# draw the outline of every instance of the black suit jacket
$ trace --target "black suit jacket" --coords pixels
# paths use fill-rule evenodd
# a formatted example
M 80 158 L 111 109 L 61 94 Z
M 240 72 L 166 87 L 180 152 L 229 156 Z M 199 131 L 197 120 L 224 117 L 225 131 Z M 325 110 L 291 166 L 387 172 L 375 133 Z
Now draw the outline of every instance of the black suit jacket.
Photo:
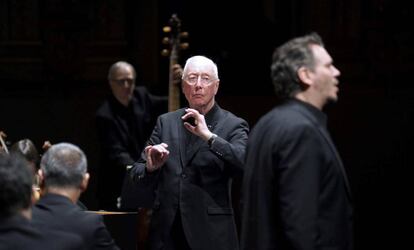
M 134 91 L 133 97 L 128 107 L 125 107 L 116 100 L 113 95 L 109 96 L 105 102 L 100 106 L 96 113 L 96 123 L 100 149 L 100 160 L 98 184 L 98 195 L 101 209 L 116 209 L 116 199 L 121 196 L 121 191 L 125 174 L 125 169 L 127 165 L 131 165 L 139 159 L 142 150 L 145 143 L 148 139 L 155 125 L 156 120 L 159 115 L 167 111 L 167 98 L 152 95 L 143 87 L 137 87 Z M 129 195 L 133 195 L 135 204 L 127 205 L 126 200 L 124 203 L 126 209 L 132 209 L 136 210 L 138 206 L 151 207 L 153 200 L 152 194 L 146 190 L 133 189 Z
M 210 148 L 206 142 L 186 130 L 181 119 L 184 109 L 162 115 L 158 120 L 149 142 L 151 144 L 167 143 L 170 153 L 167 162 L 158 170 L 154 174 L 145 175 L 145 155 L 131 170 L 131 174 L 137 178 L 142 183 L 156 182 L 156 195 L 150 229 L 150 243 L 152 249 L 162 249 L 168 239 L 176 213 L 180 213 L 183 229 L 190 247 L 193 249 L 220 250 L 238 249 L 238 242 L 230 194 L 231 180 L 235 174 L 241 174 L 243 169 L 243 162 L 248 131 L 248 124 L 243 120 L 215 105 L 205 117 L 210 130 L 219 136 Z
M 32 221 L 34 226 L 40 230 L 47 229 L 73 233 L 81 237 L 87 249 L 118 249 L 118 248 L 104 224 L 102 216 L 83 211 L 76 205 L 71 202 L 67 197 L 55 194 L 45 194 L 36 204 L 33 209 Z
M 40 230 L 33 227 L 27 219 L 20 215 L 15 215 L 7 218 L 0 217 L 0 250 L 42 250 L 46 249 L 51 250 L 79 250 L 86 249 L 81 238 L 77 235 L 69 233 L 52 231 L 44 228 Z
M 242 249 L 284 249 L 324 249 L 347 250 L 352 249 L 353 243 L 351 193 L 344 167 L 335 147 L 326 129 L 326 118 L 324 114 L 309 104 L 295 100 L 291 100 L 286 103 L 274 109 L 262 118 L 253 129 L 250 135 L 247 149 L 245 174 L 243 178 L 242 199 L 242 230 L 241 243 Z

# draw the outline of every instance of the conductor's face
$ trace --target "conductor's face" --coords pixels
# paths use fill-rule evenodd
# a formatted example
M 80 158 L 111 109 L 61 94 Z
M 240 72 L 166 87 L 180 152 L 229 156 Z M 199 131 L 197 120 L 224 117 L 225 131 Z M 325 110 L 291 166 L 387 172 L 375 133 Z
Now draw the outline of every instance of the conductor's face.
M 135 87 L 135 80 L 133 72 L 131 68 L 129 67 L 119 67 L 112 75 L 110 80 L 110 85 L 112 92 L 114 96 L 119 102 L 125 106 L 128 106 L 129 103 L 132 98 L 134 89 Z
M 196 61 L 189 65 L 184 77 L 183 78 L 183 85 L 182 83 L 183 92 L 188 102 L 190 107 L 196 109 L 200 111 L 206 110 L 207 112 L 214 104 L 214 98 L 218 90 L 219 85 L 219 81 L 215 75 L 213 69 L 212 65 L 207 63 L 203 62 Z

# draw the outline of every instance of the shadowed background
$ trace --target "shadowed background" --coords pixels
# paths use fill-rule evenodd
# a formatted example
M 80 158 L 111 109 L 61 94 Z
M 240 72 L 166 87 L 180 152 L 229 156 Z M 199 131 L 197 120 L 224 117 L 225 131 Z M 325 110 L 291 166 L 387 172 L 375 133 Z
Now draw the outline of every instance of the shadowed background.
M 127 60 L 136 67 L 139 83 L 147 86 L 156 94 L 166 95 L 168 88 L 168 59 L 161 57 L 162 28 L 168 21 L 172 13 L 177 13 L 182 22 L 182 30 L 189 32 L 190 48 L 183 52 L 181 63 L 190 55 L 201 54 L 211 57 L 218 64 L 221 83 L 217 100 L 221 106 L 246 119 L 253 127 L 258 118 L 272 108 L 275 102 L 269 75 L 269 66 L 273 49 L 288 39 L 313 31 L 320 33 L 337 67 L 341 72 L 339 102 L 326 108 L 329 118 L 329 128 L 347 169 L 354 193 L 356 240 L 356 249 L 397 248 L 398 241 L 390 241 L 394 223 L 404 223 L 395 218 L 394 209 L 403 205 L 400 199 L 406 197 L 401 190 L 407 190 L 401 179 L 412 164 L 414 95 L 410 76 L 414 70 L 413 30 L 410 23 L 414 13 L 414 4 L 387 0 L 351 0 L 347 1 L 301 0 L 248 0 L 241 2 L 211 1 L 121 0 L 44 0 L 24 1 L 0 0 L 0 129 L 6 132 L 9 143 L 28 137 L 40 148 L 45 139 L 53 143 L 65 141 L 79 145 L 87 153 L 92 177 L 90 188 L 80 199 L 91 209 L 96 209 L 96 172 L 98 168 L 98 149 L 94 120 L 94 112 L 109 92 L 106 76 L 109 65 L 118 60 Z

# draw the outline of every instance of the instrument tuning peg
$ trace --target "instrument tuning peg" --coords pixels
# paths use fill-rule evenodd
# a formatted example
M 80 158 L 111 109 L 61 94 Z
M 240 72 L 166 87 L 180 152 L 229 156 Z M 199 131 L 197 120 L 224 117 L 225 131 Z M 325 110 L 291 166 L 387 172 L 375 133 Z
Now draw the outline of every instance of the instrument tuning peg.
M 189 34 L 188 32 L 181 32 L 180 34 L 180 38 L 188 38 Z
M 164 56 L 169 56 L 170 55 L 170 51 L 166 49 L 164 49 L 161 51 L 161 55 Z
M 162 30 L 163 30 L 163 32 L 167 33 L 171 32 L 171 27 L 169 26 L 164 26 Z
M 166 44 L 164 45 L 170 44 L 170 38 L 166 37 L 165 36 L 162 40 L 162 44 Z
M 184 50 L 187 49 L 188 49 L 189 45 L 189 43 L 181 43 L 180 45 L 180 49 Z

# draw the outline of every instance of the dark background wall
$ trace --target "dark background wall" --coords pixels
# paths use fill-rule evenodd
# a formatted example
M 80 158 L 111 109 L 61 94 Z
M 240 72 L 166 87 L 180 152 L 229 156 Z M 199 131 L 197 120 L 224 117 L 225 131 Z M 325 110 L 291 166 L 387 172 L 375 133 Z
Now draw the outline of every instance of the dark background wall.
M 395 215 L 402 214 L 404 191 L 410 188 L 402 179 L 412 165 L 414 97 L 411 76 L 414 69 L 413 29 L 410 25 L 414 12 L 414 4 L 388 0 L 343 0 L 335 1 L 313 0 L 263 0 L 235 2 L 212 0 L 205 2 L 183 0 L 179 1 L 155 0 L 142 1 L 126 0 L 54 0 L 28 1 L 0 0 L 0 129 L 6 132 L 10 143 L 23 138 L 30 138 L 40 147 L 44 140 L 55 142 L 67 141 L 79 145 L 88 155 L 92 177 L 91 187 L 81 198 L 90 209 L 96 209 L 96 172 L 99 167 L 97 159 L 98 149 L 94 124 L 94 112 L 108 92 L 106 77 L 108 66 L 119 59 L 127 60 L 137 67 L 139 81 L 158 94 L 167 94 L 168 60 L 160 56 L 162 34 L 161 29 L 168 21 L 172 13 L 177 13 L 182 22 L 182 29 L 189 32 L 190 48 L 183 53 L 183 58 L 197 54 L 207 55 L 218 63 L 221 85 L 218 100 L 223 107 L 246 119 L 253 126 L 259 117 L 272 108 L 274 101 L 269 75 L 270 57 L 274 47 L 292 37 L 315 31 L 320 34 L 342 75 L 340 79 L 340 101 L 326 110 L 329 116 L 329 128 L 348 170 L 355 199 L 356 249 L 397 248 L 398 238 L 391 240 L 397 224 L 405 222 Z

